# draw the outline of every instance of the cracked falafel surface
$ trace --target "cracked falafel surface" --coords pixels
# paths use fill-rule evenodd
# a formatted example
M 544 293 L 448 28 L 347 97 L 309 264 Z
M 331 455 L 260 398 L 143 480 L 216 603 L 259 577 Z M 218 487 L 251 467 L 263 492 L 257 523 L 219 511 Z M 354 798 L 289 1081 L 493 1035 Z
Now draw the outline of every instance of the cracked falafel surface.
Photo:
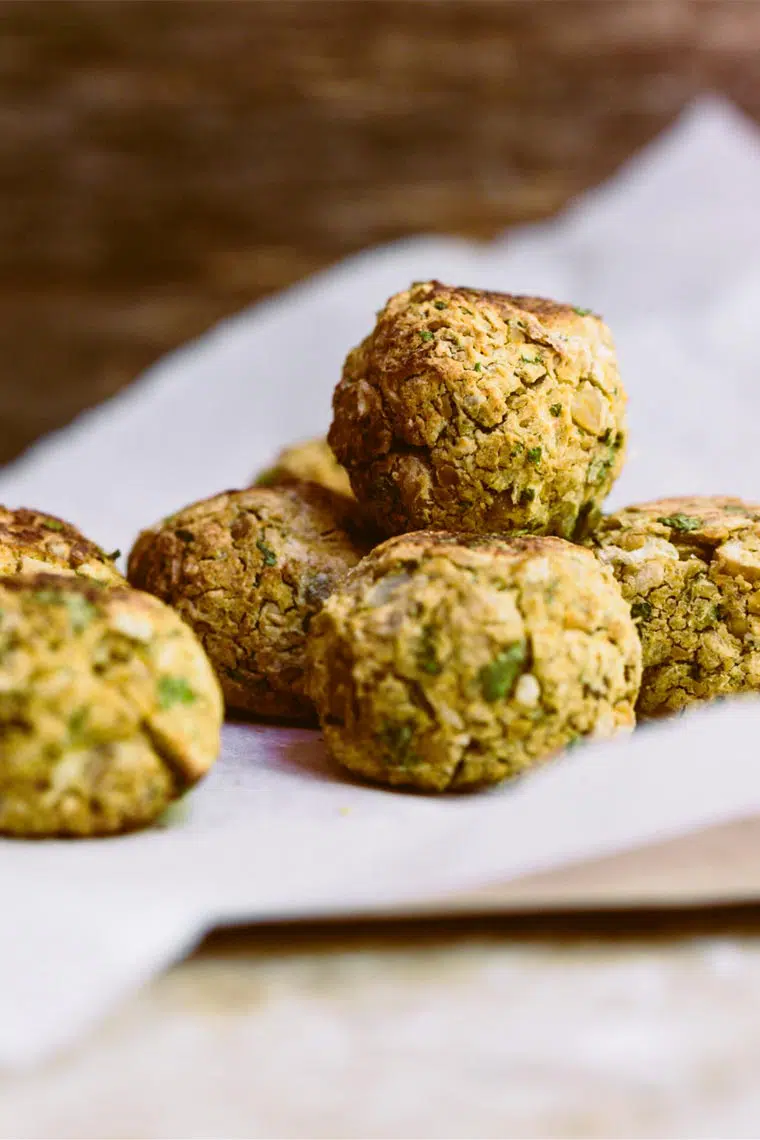
M 251 486 L 273 486 L 295 482 L 311 482 L 323 487 L 330 491 L 353 498 L 353 494 L 347 472 L 338 462 L 326 438 L 315 438 L 290 445 L 281 450 L 270 467 L 258 473 Z
M 644 670 L 638 709 L 643 717 L 656 717 L 677 711 L 690 704 L 745 691 L 760 690 L 760 507 L 729 496 L 670 498 L 632 506 L 605 517 L 590 540 L 600 559 L 612 568 L 630 605 L 642 641 Z
M 117 569 L 112 558 L 71 524 L 55 516 L 27 508 L 11 509 L 0 505 L 0 576 L 41 573 L 70 574 L 99 582 L 105 585 L 126 585 L 126 581 Z
M 536 298 L 451 287 L 432 280 L 389 298 L 369 336 L 348 354 L 334 397 L 329 442 L 339 462 L 347 469 L 355 495 L 384 535 L 424 528 L 485 532 L 524 532 L 574 537 L 589 527 L 622 468 L 626 441 L 625 398 L 610 332 L 600 318 L 588 311 Z
M 127 587 L 104 588 L 75 577 L 45 574 L 0 579 L 0 833 L 26 837 L 107 835 L 147 825 L 209 769 L 218 754 L 223 707 L 221 693 L 213 671 L 196 637 L 165 604 Z
M 590 552 L 553 537 L 504 538 L 422 531 L 390 539 L 368 555 L 328 600 L 312 625 L 309 688 L 318 710 L 328 750 L 344 767 L 378 782 L 435 791 L 475 787 L 515 776 L 544 760 L 582 736 L 606 736 L 631 727 L 641 668 L 641 648 L 630 613 L 610 572 L 596 563 Z
M 305 643 L 309 625 L 325 599 L 367 549 L 352 528 L 355 504 L 318 486 L 306 483 L 226 492 L 187 507 L 139 536 L 129 559 L 129 581 L 168 602 L 195 629 L 217 671 L 229 709 L 263 716 L 314 721 L 314 709 L 304 690 Z

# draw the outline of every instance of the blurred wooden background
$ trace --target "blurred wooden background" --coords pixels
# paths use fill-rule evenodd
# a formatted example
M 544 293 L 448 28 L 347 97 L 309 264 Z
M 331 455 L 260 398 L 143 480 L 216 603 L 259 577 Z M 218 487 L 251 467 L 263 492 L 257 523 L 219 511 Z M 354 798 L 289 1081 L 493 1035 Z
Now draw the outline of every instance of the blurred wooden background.
M 699 89 L 718 88 L 760 116 L 760 5 L 750 0 L 125 0 L 0 0 L 0 460 L 8 459 L 35 437 L 121 387 L 152 360 L 224 315 L 366 244 L 425 229 L 486 237 L 511 223 L 548 214 L 607 173 L 664 126 Z

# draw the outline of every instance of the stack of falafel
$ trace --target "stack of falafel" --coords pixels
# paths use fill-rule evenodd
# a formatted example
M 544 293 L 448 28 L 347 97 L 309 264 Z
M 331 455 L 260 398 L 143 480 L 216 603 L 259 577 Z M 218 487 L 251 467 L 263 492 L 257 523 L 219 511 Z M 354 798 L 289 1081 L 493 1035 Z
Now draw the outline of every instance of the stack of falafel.
M 731 498 L 682 498 L 640 505 L 603 517 L 601 507 L 623 466 L 626 447 L 625 395 L 610 331 L 591 311 L 536 298 L 450 287 L 431 280 L 389 298 L 370 334 L 349 353 L 334 395 L 330 437 L 288 447 L 246 490 L 230 491 L 189 506 L 140 535 L 129 557 L 129 590 L 110 559 L 62 521 L 37 514 L 23 541 L 6 537 L 8 525 L 24 531 L 23 511 L 0 520 L 0 593 L 0 829 L 22 834 L 95 833 L 144 824 L 210 766 L 217 748 L 222 706 L 210 662 L 230 712 L 321 724 L 329 753 L 344 767 L 377 782 L 432 791 L 481 787 L 518 775 L 584 738 L 605 737 L 705 699 L 760 688 L 760 509 Z M 57 576 L 29 576 L 49 565 Z

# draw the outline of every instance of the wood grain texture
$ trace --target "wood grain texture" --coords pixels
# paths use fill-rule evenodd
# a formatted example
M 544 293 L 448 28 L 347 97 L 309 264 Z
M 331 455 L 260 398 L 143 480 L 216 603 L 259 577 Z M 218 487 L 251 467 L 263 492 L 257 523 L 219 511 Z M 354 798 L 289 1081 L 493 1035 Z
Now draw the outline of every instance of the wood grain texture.
M 91 2 L 5 0 L 0 3 L 0 349 L 0 461 L 126 383 L 152 360 L 225 314 L 363 246 L 422 229 L 485 237 L 512 223 L 547 215 L 606 174 L 663 127 L 699 89 L 720 88 L 760 115 L 760 5 L 724 0 L 170 0 Z

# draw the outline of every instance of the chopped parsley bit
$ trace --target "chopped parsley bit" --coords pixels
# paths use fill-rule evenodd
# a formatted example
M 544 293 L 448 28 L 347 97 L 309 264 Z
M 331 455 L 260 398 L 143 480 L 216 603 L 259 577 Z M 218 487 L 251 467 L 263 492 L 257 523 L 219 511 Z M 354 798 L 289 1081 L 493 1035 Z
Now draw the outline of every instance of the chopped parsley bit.
M 438 310 L 443 310 L 447 308 L 447 303 L 443 301 L 439 300 L 434 302 L 434 307 Z
M 580 734 L 574 733 L 568 740 L 565 745 L 565 750 L 570 750 L 574 748 L 579 744 L 580 744 L 583 738 Z
M 110 560 L 114 561 L 120 557 L 122 553 L 121 549 L 117 548 L 113 551 L 106 555 Z
M 430 626 L 425 626 L 422 631 L 421 640 L 418 653 L 418 661 L 420 669 L 424 672 L 430 675 L 435 676 L 440 674 L 442 670 L 442 665 L 438 659 L 435 641 L 434 632 Z
M 74 593 L 68 594 L 52 588 L 45 588 L 34 592 L 33 598 L 42 604 L 61 605 L 65 607 L 68 613 L 72 628 L 75 633 L 81 632 L 89 625 L 96 613 L 96 609 L 84 596 Z
M 726 616 L 726 611 L 724 607 L 720 604 L 716 604 L 713 609 L 713 619 L 717 622 L 725 620 Z
M 480 372 L 482 372 L 482 366 L 480 362 L 476 362 L 473 367 L 475 371 Z
M 58 520 L 50 518 L 42 521 L 42 526 L 49 530 L 59 532 L 64 530 L 64 524 Z
M 473 310 L 465 306 L 462 306 L 463 311 L 467 314 L 471 316 L 474 315 Z
M 520 360 L 525 363 L 532 364 L 541 363 L 541 360 L 537 357 L 530 357 L 525 355 L 521 355 Z
M 560 403 L 556 403 L 550 406 L 550 412 L 552 416 L 557 417 L 561 415 L 562 410 L 562 406 Z
M 85 707 L 80 707 L 72 712 L 68 721 L 68 731 L 70 736 L 75 737 L 80 735 L 88 718 L 88 709 Z
M 701 525 L 701 520 L 695 517 L 678 513 L 671 516 L 660 517 L 656 520 L 663 525 L 680 532 L 690 532 L 698 529 Z
M 591 315 L 592 309 L 574 306 L 574 310 L 576 314 L 583 317 Z
M 634 602 L 631 607 L 631 614 L 634 620 L 641 618 L 645 620 L 651 619 L 652 611 L 652 607 L 650 603 L 646 601 L 642 601 L 638 602 Z
M 279 477 L 279 468 L 275 467 L 271 467 L 263 471 L 257 476 L 255 485 L 259 487 L 267 487 L 276 483 Z
M 379 734 L 380 739 L 392 756 L 403 761 L 407 759 L 408 750 L 414 734 L 414 726 L 408 723 L 400 724 L 392 722 L 385 722 Z
M 620 449 L 623 445 L 625 441 L 625 436 L 623 432 L 619 431 L 615 436 L 612 446 L 616 449 Z
M 177 538 L 178 538 L 185 543 L 189 543 L 194 541 L 194 535 L 191 531 L 181 528 L 175 532 Z
M 532 502 L 535 498 L 535 490 L 531 488 L 526 488 L 522 493 L 521 498 L 521 502 L 525 503 Z
M 528 450 L 527 455 L 527 460 L 537 466 L 540 463 L 542 455 L 542 451 L 541 447 L 533 447 Z
M 522 671 L 527 657 L 526 645 L 524 641 L 514 643 L 496 657 L 493 661 L 481 668 L 479 677 L 482 693 L 486 701 L 493 702 L 510 696 L 518 678 Z
M 177 677 L 169 675 L 164 675 L 159 678 L 157 687 L 158 691 L 159 705 L 162 710 L 167 710 L 176 704 L 192 704 L 196 699 L 196 695 L 183 677 Z
M 422 330 L 419 335 L 423 342 L 427 342 L 432 340 L 434 335 L 430 330 Z
M 270 567 L 277 565 L 277 556 L 274 550 L 265 542 L 263 538 L 259 538 L 256 542 L 257 549 L 259 550 L 262 555 L 263 561 L 265 566 Z
M 610 440 L 612 434 L 612 430 L 608 427 L 600 437 L 602 443 L 608 443 Z

